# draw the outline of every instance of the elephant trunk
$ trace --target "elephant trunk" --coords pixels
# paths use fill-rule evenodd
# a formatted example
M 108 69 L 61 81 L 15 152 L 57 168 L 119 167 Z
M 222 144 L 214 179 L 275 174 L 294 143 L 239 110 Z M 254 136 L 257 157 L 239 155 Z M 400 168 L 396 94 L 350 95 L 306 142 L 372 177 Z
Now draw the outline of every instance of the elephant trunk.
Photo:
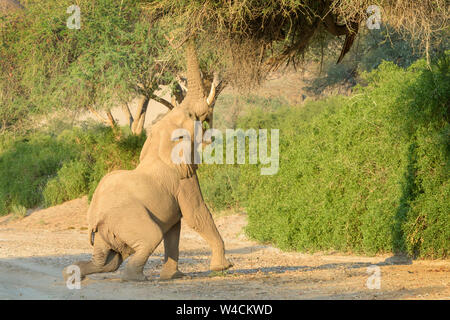
M 194 41 L 193 38 L 187 42 L 186 49 L 187 75 L 188 84 L 187 87 L 187 94 L 185 99 L 187 107 L 192 109 L 196 115 L 200 117 L 205 116 L 208 111 L 208 106 L 206 97 L 204 92 L 203 85 L 201 77 L 200 68 Z
M 192 39 L 188 41 L 186 48 L 187 72 L 188 85 L 187 86 L 188 89 L 187 96 L 196 99 L 205 98 L 205 94 L 204 94 L 201 76 L 199 64 L 195 46 L 194 40 Z

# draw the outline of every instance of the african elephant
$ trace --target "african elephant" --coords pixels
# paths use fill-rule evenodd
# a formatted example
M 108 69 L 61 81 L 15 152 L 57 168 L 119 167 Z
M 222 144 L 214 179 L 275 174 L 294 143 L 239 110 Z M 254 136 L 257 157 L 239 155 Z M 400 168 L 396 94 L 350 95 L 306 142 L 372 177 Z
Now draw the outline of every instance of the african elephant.
M 146 280 L 142 270 L 148 258 L 164 238 L 165 259 L 160 279 L 167 279 L 179 277 L 183 275 L 178 269 L 179 243 L 181 220 L 182 216 L 189 226 L 199 233 L 208 243 L 212 249 L 211 270 L 224 270 L 232 266 L 225 256 L 224 243 L 216 227 L 213 219 L 203 199 L 196 173 L 196 164 L 177 163 L 172 162 L 171 153 L 178 141 L 172 141 L 173 130 L 182 128 L 189 131 L 194 138 L 194 121 L 207 121 L 212 119 L 211 97 L 206 98 L 201 86 L 200 72 L 193 41 L 187 46 L 188 78 L 188 93 L 181 104 L 169 112 L 153 126 L 141 152 L 139 165 L 133 170 L 123 170 L 111 172 L 102 179 L 94 193 L 88 212 L 89 232 L 94 250 L 91 261 L 83 261 L 74 263 L 80 267 L 81 276 L 94 273 L 115 271 L 127 257 L 130 257 L 121 279 L 139 281 Z M 64 277 L 68 278 L 67 267 L 63 272 Z

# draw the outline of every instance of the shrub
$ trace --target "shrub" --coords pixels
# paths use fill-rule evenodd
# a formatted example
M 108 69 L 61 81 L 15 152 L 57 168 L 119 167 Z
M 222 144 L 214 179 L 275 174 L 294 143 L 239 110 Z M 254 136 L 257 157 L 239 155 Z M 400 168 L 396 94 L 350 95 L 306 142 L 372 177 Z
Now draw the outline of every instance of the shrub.
M 23 206 L 27 208 L 31 208 L 41 204 L 43 200 L 42 191 L 46 184 L 48 179 L 55 175 L 64 162 L 74 159 L 76 155 L 76 150 L 59 139 L 48 134 L 40 133 L 29 136 L 16 138 L 15 142 L 10 142 L 8 146 L 5 146 L 0 155 L 0 172 L 2 173 L 0 177 L 0 203 L 4 203 L 0 210 L 0 214 L 6 213 L 10 210 L 12 204 Z
M 212 211 L 220 211 L 226 209 L 237 209 L 240 207 L 241 197 L 239 187 L 239 182 L 240 168 L 235 165 L 230 165 L 224 164 L 220 165 L 214 164 L 216 165 L 201 165 L 198 174 L 201 188 L 203 196 Z
M 20 219 L 26 216 L 27 212 L 27 209 L 23 206 L 14 204 L 11 206 L 12 214 L 14 219 Z
M 43 192 L 44 202 L 44 206 L 51 206 L 73 199 L 77 198 L 82 195 L 85 194 L 89 186 L 89 168 L 87 164 L 78 160 L 76 160 L 64 164 L 61 169 L 57 172 L 56 176 L 50 179 L 47 183 Z
M 12 210 L 12 205 L 30 208 L 40 205 L 53 205 L 76 198 L 84 194 L 92 195 L 100 179 L 108 172 L 119 169 L 131 169 L 137 166 L 140 151 L 145 140 L 145 135 L 137 136 L 130 135 L 125 129 L 121 129 L 121 138 L 117 139 L 115 134 L 111 128 L 97 125 L 78 128 L 67 129 L 57 134 L 45 132 L 31 133 L 23 137 L 4 139 L 1 144 L 0 151 L 0 201 L 0 214 L 5 214 Z
M 446 257 L 450 248 L 449 197 L 449 100 L 448 58 L 444 58 L 430 72 L 423 61 L 417 62 L 406 70 L 386 62 L 373 72 L 364 75 L 367 87 L 359 87 L 357 93 L 351 98 L 333 97 L 290 112 L 279 111 L 265 117 L 278 120 L 265 122 L 280 128 L 280 170 L 276 176 L 260 176 L 258 167 L 247 166 L 242 168 L 240 185 L 249 185 L 246 206 L 249 216 L 248 235 L 260 241 L 271 242 L 284 249 L 311 251 L 332 249 L 342 251 L 372 254 L 387 252 L 408 252 L 411 256 L 430 257 Z

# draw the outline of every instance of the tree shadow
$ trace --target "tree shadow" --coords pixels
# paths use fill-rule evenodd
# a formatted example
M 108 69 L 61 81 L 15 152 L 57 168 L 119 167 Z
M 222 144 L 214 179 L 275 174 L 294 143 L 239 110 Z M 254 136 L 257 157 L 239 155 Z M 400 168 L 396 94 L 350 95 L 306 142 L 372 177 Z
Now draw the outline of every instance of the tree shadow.
M 366 268 L 373 265 L 382 267 L 394 264 L 397 265 L 409 265 L 413 263 L 407 259 L 400 260 L 394 259 L 391 257 L 380 263 L 359 262 L 337 263 L 332 263 L 315 266 L 276 266 L 255 268 L 243 269 L 231 269 L 221 272 L 209 272 L 211 271 L 191 272 L 185 274 L 188 276 L 194 278 L 205 278 L 213 276 L 242 275 L 249 275 L 263 273 L 282 274 L 291 271 L 301 271 L 305 272 L 321 270 L 330 270 L 343 268 L 348 269 L 355 269 Z
M 411 143 L 408 152 L 408 162 L 402 185 L 402 193 L 396 213 L 394 217 L 394 222 L 392 226 L 392 246 L 394 254 L 393 258 L 397 257 L 400 259 L 406 256 L 407 248 L 405 236 L 404 225 L 407 220 L 407 216 L 411 209 L 411 204 L 420 192 L 419 188 L 416 182 L 417 164 L 416 143 Z M 421 247 L 417 246 L 413 250 L 413 258 L 418 256 L 420 248 Z
M 253 246 L 249 246 L 230 249 L 226 249 L 226 254 L 251 254 L 262 250 L 270 247 L 271 246 L 263 245 L 255 245 Z M 211 252 L 209 248 L 205 247 L 205 249 L 187 250 L 180 249 L 180 256 L 188 257 L 195 256 L 204 255 L 208 255 L 208 257 L 211 253 Z M 152 254 L 155 255 L 157 254 Z

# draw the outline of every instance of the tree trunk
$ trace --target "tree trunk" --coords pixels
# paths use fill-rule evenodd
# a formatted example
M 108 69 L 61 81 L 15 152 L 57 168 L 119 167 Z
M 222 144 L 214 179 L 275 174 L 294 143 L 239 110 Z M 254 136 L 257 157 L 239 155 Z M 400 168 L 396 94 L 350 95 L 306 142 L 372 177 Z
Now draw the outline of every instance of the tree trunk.
M 430 35 L 431 34 L 427 33 L 425 47 L 426 54 L 426 58 L 427 68 L 431 70 L 430 53 L 429 55 L 430 47 Z
M 128 123 L 131 130 L 133 125 L 134 119 L 132 115 L 129 107 L 127 103 L 126 103 L 122 105 L 122 108 L 128 119 Z
M 171 102 L 169 102 L 166 100 L 162 98 L 155 95 L 152 95 L 151 98 L 157 102 L 162 104 L 168 108 L 170 110 L 171 110 L 175 107 L 174 106 Z
M 140 135 L 143 131 L 145 120 L 146 112 L 143 112 L 141 115 L 133 133 L 136 135 Z
M 97 117 L 97 119 L 103 123 L 107 124 L 109 122 L 104 118 L 93 108 L 89 106 L 86 108 L 93 114 Z
M 113 129 L 116 128 L 116 122 L 110 110 L 108 110 L 106 114 L 107 114 L 108 119 L 108 123 Z
M 131 130 L 134 135 L 139 135 L 142 133 L 145 121 L 146 112 L 148 107 L 149 99 L 149 98 L 144 96 L 140 99 L 137 111 L 133 122 L 131 126 Z

